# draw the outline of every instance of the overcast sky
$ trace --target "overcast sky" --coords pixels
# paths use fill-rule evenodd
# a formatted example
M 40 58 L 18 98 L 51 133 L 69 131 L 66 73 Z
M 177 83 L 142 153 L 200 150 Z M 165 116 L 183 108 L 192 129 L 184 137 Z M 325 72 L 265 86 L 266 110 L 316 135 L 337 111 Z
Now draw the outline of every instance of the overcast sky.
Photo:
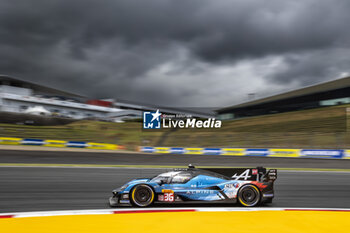
M 273 0 L 100 0 L 0 0 L 0 74 L 5 74 L 64 90 L 75 92 L 95 98 L 115 98 L 169 106 L 192 107 L 221 107 L 247 101 L 249 93 L 255 93 L 258 98 L 297 88 L 346 76 L 350 74 L 350 0 L 293 0 L 289 1 Z

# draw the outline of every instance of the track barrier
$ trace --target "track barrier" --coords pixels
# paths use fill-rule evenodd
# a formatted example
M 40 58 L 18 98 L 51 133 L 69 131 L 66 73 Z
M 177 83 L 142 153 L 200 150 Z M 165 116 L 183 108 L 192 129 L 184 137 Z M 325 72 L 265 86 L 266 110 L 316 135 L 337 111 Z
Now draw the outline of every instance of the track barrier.
M 172 154 L 186 154 L 209 155 L 241 156 L 277 157 L 304 158 L 317 158 L 340 159 L 350 159 L 350 149 L 290 149 L 268 148 L 270 149 L 262 148 L 220 148 L 178 147 L 157 147 L 141 146 L 138 151 L 149 153 Z M 112 150 L 121 150 L 126 148 L 120 145 L 104 143 L 87 142 L 77 141 L 50 140 L 23 138 L 0 137 L 0 145 L 25 145 L 53 147 L 85 148 L 89 149 Z
M 0 137 L 0 145 L 26 145 L 37 146 L 56 147 L 60 147 L 81 148 L 93 149 L 108 150 L 112 150 L 125 149 L 125 147 L 114 144 L 102 143 L 89 142 L 75 141 L 53 140 L 34 139 L 26 138 L 16 138 L 4 137 Z
M 189 147 L 191 148 L 169 147 L 150 147 L 141 147 L 138 149 L 142 152 L 151 153 L 160 153 L 183 154 L 212 155 L 240 156 L 248 156 L 271 157 L 278 157 L 301 158 L 317 158 L 340 159 L 350 159 L 350 150 L 342 149 L 281 149 L 273 148 L 269 149 L 263 148 L 203 148 L 197 148 Z

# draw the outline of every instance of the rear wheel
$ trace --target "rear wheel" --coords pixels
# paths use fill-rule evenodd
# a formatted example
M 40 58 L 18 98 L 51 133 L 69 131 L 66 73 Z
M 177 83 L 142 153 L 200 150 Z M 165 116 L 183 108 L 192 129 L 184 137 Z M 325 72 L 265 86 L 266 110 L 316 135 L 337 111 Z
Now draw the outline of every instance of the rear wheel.
M 134 206 L 142 207 L 146 207 L 152 204 L 154 200 L 154 196 L 155 196 L 153 189 L 150 186 L 146 185 L 138 185 L 134 187 L 131 193 L 131 201 Z
M 256 186 L 249 184 L 244 186 L 239 190 L 238 195 L 238 202 L 242 205 L 247 207 L 251 207 L 255 206 L 259 203 L 261 196 L 260 192 Z

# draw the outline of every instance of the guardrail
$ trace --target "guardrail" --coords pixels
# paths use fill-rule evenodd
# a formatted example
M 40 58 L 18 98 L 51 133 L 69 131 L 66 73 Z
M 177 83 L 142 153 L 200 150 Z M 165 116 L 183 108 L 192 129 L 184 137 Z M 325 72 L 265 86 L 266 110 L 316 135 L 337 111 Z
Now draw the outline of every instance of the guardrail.
M 4 137 L 0 137 L 0 144 L 5 145 L 33 145 L 37 146 L 58 147 L 83 148 L 93 149 L 112 150 L 124 149 L 124 147 L 119 145 L 113 144 L 101 143 L 89 142 L 75 141 L 53 140 L 34 139 L 26 138 L 20 138 Z
M 193 148 L 171 147 L 150 147 L 144 146 L 139 148 L 141 152 L 153 153 L 186 154 L 211 155 L 243 156 L 275 157 L 303 158 L 317 158 L 340 159 L 350 159 L 350 150 L 344 149 L 280 149 L 276 148 L 270 149 L 246 148 Z

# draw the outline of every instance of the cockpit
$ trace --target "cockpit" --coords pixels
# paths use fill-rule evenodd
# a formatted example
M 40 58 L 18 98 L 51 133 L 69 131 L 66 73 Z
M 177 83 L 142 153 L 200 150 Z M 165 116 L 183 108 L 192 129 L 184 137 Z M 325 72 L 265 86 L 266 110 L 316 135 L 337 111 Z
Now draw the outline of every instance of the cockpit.
M 193 178 L 193 176 L 190 172 L 184 171 L 170 171 L 172 172 L 168 172 L 160 174 L 157 176 L 151 179 L 151 181 L 160 184 L 174 184 L 179 183 L 177 184 L 182 184 L 186 183 Z

